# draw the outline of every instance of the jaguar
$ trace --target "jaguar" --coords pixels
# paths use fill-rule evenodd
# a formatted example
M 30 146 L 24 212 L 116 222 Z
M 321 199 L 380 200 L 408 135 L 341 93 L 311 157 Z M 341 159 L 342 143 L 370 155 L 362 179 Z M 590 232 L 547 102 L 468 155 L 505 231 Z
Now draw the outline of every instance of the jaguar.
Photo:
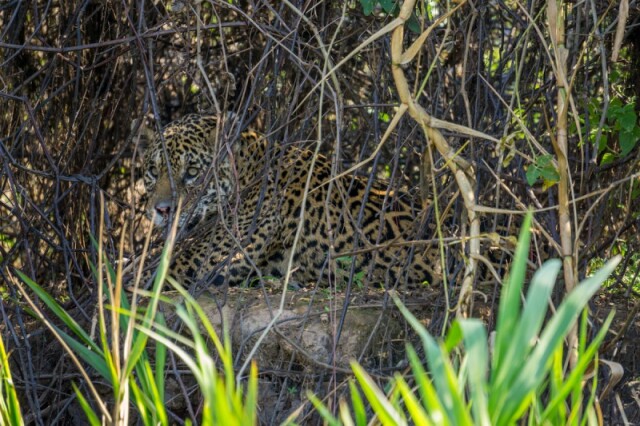
M 434 248 L 425 239 L 430 219 L 419 199 L 406 190 L 392 190 L 382 181 L 372 177 L 336 174 L 332 160 L 307 148 L 304 143 L 269 143 L 268 138 L 253 131 L 238 132 L 238 137 L 226 138 L 223 124 L 214 115 L 190 114 L 167 125 L 162 132 L 149 139 L 143 153 L 142 169 L 147 202 L 147 214 L 156 226 L 167 227 L 175 217 L 182 232 L 168 274 L 185 285 L 241 285 L 266 277 L 282 278 L 290 271 L 289 282 L 310 285 L 356 273 L 365 281 L 391 288 L 400 284 L 419 285 L 438 281 L 437 257 L 433 257 Z

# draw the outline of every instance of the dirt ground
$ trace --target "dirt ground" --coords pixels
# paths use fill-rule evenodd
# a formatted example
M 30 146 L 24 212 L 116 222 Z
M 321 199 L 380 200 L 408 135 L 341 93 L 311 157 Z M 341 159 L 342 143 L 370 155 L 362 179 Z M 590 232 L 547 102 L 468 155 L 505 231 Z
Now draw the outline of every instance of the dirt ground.
M 391 300 L 381 291 L 357 291 L 349 298 L 349 307 L 341 323 L 340 318 L 345 302 L 345 294 L 325 291 L 289 291 L 284 299 L 283 310 L 275 325 L 260 344 L 255 344 L 280 305 L 281 294 L 266 294 L 258 289 L 235 289 L 226 293 L 223 307 L 219 307 L 220 298 L 211 294 L 202 295 L 198 300 L 216 327 L 220 328 L 223 320 L 230 326 L 234 353 L 239 367 L 249 355 L 258 363 L 260 370 L 260 419 L 262 424 L 277 424 L 302 406 L 307 390 L 322 395 L 332 395 L 334 401 L 348 392 L 347 381 L 351 376 L 348 362 L 355 359 L 367 368 L 374 378 L 390 377 L 394 372 L 408 372 L 404 351 L 405 345 L 410 342 L 417 346 L 416 335 L 408 326 Z M 596 330 L 614 307 L 616 312 L 614 321 L 600 355 L 599 388 L 599 401 L 605 424 L 638 424 L 640 420 L 639 319 L 637 313 L 638 299 L 603 291 L 591 303 L 593 325 Z M 438 316 L 442 313 L 443 301 L 434 291 L 426 291 L 419 297 L 415 294 L 405 295 L 408 307 L 429 330 L 438 332 Z M 494 309 L 488 299 L 477 297 L 473 311 L 488 323 L 492 321 Z M 306 406 L 304 420 L 309 421 L 315 417 Z M 335 339 L 339 324 L 343 324 L 339 340 Z M 619 366 L 623 369 L 622 377 L 617 377 Z

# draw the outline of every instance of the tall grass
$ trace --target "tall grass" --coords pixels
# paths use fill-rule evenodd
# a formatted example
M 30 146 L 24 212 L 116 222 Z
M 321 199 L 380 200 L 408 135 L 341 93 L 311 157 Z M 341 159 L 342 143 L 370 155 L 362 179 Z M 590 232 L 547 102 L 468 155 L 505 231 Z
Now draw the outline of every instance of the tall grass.
M 33 301 L 29 292 L 19 282 L 15 283 L 32 309 L 62 345 L 81 373 L 84 380 L 80 383 L 71 383 L 78 399 L 91 425 L 129 425 L 132 421 L 129 407 L 134 407 L 139 421 L 145 425 L 169 425 L 170 421 L 165 406 L 165 365 L 168 349 L 174 352 L 190 370 L 198 382 L 203 397 L 201 417 L 202 424 L 252 425 L 256 423 L 257 403 L 257 367 L 252 365 L 246 387 L 236 384 L 230 341 L 227 334 L 221 339 L 195 300 L 175 281 L 166 277 L 175 233 L 175 223 L 162 255 L 153 286 L 144 305 L 137 302 L 139 276 L 135 282 L 132 301 L 128 299 L 129 294 L 123 290 L 122 243 L 118 268 L 114 269 L 104 252 L 101 239 L 94 243 L 100 258 L 98 266 L 91 265 L 98 284 L 98 337 L 94 338 L 40 286 L 19 270 L 17 275 L 63 325 L 65 329 L 51 322 Z M 2 356 L 0 375 L 6 392 L 0 394 L 0 410 L 10 418 L 20 419 L 19 409 L 6 364 L 6 356 Z M 164 318 L 158 308 L 161 301 L 171 306 L 188 329 L 190 337 L 176 333 L 166 326 Z M 178 303 L 162 296 L 161 291 L 165 282 L 171 283 L 183 295 L 184 303 Z M 104 381 L 113 389 L 108 399 L 98 393 L 94 385 L 97 380 Z M 215 344 L 213 355 L 207 345 L 207 338 Z M 155 341 L 155 350 L 149 350 L 149 337 Z M 84 395 L 83 389 L 89 389 L 91 398 Z M 221 361 L 222 370 L 218 371 L 217 358 Z M 200 331 L 202 327 L 206 333 L 204 337 Z M 1 424 L 21 424 L 5 422 Z
M 8 357 L 4 344 L 0 337 L 0 425 L 15 426 L 20 426 L 24 424 L 23 418 L 21 413 L 20 406 L 11 374 Z
M 533 276 L 523 305 L 521 300 L 529 250 L 531 215 L 524 222 L 510 274 L 502 291 L 494 340 L 495 344 L 490 348 L 486 326 L 476 318 L 455 321 L 443 341 L 436 341 L 394 294 L 394 301 L 420 338 L 427 369 L 411 344 L 406 347 L 412 374 L 411 378 L 396 374 L 391 383 L 391 390 L 385 394 L 357 363 L 351 363 L 356 383 L 350 383 L 351 405 L 342 400 L 339 407 L 338 417 L 334 417 L 317 397 L 309 395 L 310 400 L 329 424 L 365 425 L 372 421 L 385 425 L 399 425 L 411 423 L 422 425 L 510 425 L 521 421 L 531 425 L 546 424 L 601 424 L 601 414 L 595 397 L 597 370 L 597 351 L 613 318 L 613 311 L 591 342 L 587 343 L 587 316 L 583 315 L 580 325 L 579 344 L 576 350 L 577 362 L 573 370 L 566 371 L 564 340 L 589 300 L 615 268 L 621 258 L 615 257 L 570 293 L 545 323 L 549 301 L 561 264 L 558 260 L 547 261 Z M 593 380 L 588 382 L 586 372 L 589 367 L 596 369 Z M 371 408 L 366 411 L 358 385 Z

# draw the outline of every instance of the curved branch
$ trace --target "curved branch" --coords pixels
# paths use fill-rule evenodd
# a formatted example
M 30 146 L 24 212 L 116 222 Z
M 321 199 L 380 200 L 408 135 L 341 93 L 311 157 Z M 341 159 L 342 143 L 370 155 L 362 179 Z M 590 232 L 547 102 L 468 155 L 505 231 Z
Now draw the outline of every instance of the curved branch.
M 403 23 L 394 29 L 391 41 L 392 73 L 402 105 L 406 107 L 411 117 L 421 125 L 427 138 L 427 143 L 433 145 L 443 157 L 454 176 L 457 183 L 466 208 L 469 225 L 469 237 L 461 244 L 464 255 L 465 246 L 469 246 L 469 256 L 462 256 L 465 260 L 465 271 L 456 310 L 456 317 L 464 317 L 468 316 L 472 292 L 472 287 L 480 255 L 480 231 L 479 218 L 476 212 L 475 183 L 473 177 L 473 169 L 470 163 L 456 153 L 455 149 L 450 145 L 435 125 L 442 122 L 431 117 L 423 107 L 416 102 L 409 89 L 409 85 L 400 64 L 407 63 L 418 50 L 410 47 L 410 52 L 403 52 L 404 25 L 411 15 L 416 0 L 408 0 L 403 3 L 398 17 Z M 446 277 L 442 278 L 446 285 Z

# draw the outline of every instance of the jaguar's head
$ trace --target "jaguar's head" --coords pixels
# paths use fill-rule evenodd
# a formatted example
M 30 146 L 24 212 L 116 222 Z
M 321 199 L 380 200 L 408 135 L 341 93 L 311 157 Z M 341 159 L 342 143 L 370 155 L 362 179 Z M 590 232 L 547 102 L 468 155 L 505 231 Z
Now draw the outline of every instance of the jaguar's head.
M 167 226 L 178 204 L 178 199 L 183 200 L 178 224 L 181 228 L 184 224 L 194 225 L 215 212 L 218 202 L 228 197 L 232 183 L 230 182 L 229 161 L 218 161 L 221 149 L 216 142 L 217 133 L 216 128 L 217 121 L 216 116 L 191 114 L 169 124 L 163 131 L 162 137 L 157 134 L 144 149 L 143 160 L 144 183 L 147 194 L 147 213 L 156 225 Z

